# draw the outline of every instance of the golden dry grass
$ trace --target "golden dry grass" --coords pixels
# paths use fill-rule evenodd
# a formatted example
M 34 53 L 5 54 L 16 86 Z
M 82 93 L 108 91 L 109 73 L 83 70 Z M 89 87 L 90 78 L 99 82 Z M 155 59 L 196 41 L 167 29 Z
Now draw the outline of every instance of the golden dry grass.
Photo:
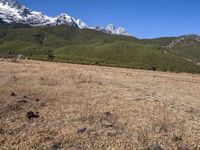
M 150 149 L 155 150 L 160 148 L 168 150 L 200 150 L 200 76 L 198 75 L 156 72 L 105 67 L 89 66 L 33 61 L 22 61 L 20 62 L 0 62 L 0 149 L 17 149 L 26 150 L 30 149 L 41 150 L 45 149 L 82 150 L 88 149 L 93 150 L 121 150 Z M 29 120 L 25 117 L 28 111 L 39 112 L 40 117 Z M 81 133 L 77 133 L 77 130 L 83 128 L 87 129 Z M 10 96 L 10 92 L 14 92 L 17 96 Z

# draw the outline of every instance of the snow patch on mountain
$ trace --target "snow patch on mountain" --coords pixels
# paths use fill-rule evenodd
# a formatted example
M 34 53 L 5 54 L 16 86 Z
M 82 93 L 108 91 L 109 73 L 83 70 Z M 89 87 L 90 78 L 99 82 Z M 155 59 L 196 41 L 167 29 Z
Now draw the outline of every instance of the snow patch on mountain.
M 87 28 L 96 30 L 101 31 L 106 33 L 122 35 L 129 35 L 125 29 L 121 27 L 117 28 L 112 24 L 109 24 L 106 28 L 100 27 L 90 27 L 85 23 L 79 19 L 76 20 L 76 19 L 68 15 L 69 14 L 62 13 L 59 15 L 55 17 L 50 17 L 41 13 L 42 12 L 33 11 L 23 5 L 22 5 L 15 0 L 0 0 L 0 23 L 6 23 L 10 24 L 13 23 L 17 23 L 26 24 L 32 26 L 49 26 L 64 25 L 68 25 L 73 27 L 82 29 Z
M 78 20 L 77 18 L 76 23 L 80 29 L 88 28 L 87 24 L 85 23 L 79 19 Z

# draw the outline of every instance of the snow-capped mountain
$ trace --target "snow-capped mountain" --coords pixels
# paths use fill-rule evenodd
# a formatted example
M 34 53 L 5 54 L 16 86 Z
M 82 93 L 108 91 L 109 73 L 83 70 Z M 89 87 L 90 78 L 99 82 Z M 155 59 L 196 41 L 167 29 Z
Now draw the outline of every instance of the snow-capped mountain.
M 127 31 L 123 28 L 121 27 L 117 28 L 112 24 L 110 24 L 105 28 L 108 33 L 120 35 L 129 35 Z
M 52 19 L 52 18 L 42 14 L 43 13 L 32 11 L 24 6 L 18 3 L 17 1 L 13 0 L 0 0 L 0 17 L 4 22 L 9 23 L 19 23 L 33 25 L 42 25 L 47 23 L 51 21 Z
M 112 34 L 124 35 L 128 35 L 128 34 L 125 29 L 121 28 L 115 28 L 114 25 L 111 24 L 106 27 L 107 28 L 99 27 L 90 27 L 85 23 L 79 19 L 76 20 L 76 19 L 68 15 L 69 14 L 62 13 L 56 17 L 50 17 L 41 13 L 42 12 L 33 11 L 21 4 L 15 0 L 0 0 L 0 23 L 3 24 L 8 24 L 17 23 L 26 24 L 32 26 L 49 26 L 64 25 L 68 25 L 73 27 L 82 29 L 87 28 L 93 29 Z

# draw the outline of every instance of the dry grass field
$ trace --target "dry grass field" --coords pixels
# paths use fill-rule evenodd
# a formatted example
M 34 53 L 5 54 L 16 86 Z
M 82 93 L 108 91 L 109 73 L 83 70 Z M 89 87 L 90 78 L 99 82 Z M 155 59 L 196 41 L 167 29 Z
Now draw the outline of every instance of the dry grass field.
M 3 150 L 57 150 L 145 150 L 200 150 L 200 75 L 168 73 L 105 67 L 92 66 L 58 63 L 25 60 L 18 62 L 12 62 L 4 61 L 0 62 L 0 149 Z M 38 115 L 28 119 L 26 113 L 31 111 Z

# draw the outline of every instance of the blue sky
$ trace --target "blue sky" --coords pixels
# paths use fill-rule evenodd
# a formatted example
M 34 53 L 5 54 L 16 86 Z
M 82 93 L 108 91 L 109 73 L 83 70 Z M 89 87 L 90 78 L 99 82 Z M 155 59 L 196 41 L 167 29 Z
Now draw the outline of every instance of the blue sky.
M 22 3 L 31 9 L 42 12 L 47 15 L 54 16 L 64 12 L 76 18 L 79 18 L 91 26 L 97 26 L 95 25 L 105 26 L 110 23 L 112 23 L 117 26 L 121 26 L 127 29 L 128 32 L 133 35 L 140 38 L 152 38 L 166 36 L 175 36 L 192 33 L 195 34 L 200 34 L 200 0 L 17 0 Z

